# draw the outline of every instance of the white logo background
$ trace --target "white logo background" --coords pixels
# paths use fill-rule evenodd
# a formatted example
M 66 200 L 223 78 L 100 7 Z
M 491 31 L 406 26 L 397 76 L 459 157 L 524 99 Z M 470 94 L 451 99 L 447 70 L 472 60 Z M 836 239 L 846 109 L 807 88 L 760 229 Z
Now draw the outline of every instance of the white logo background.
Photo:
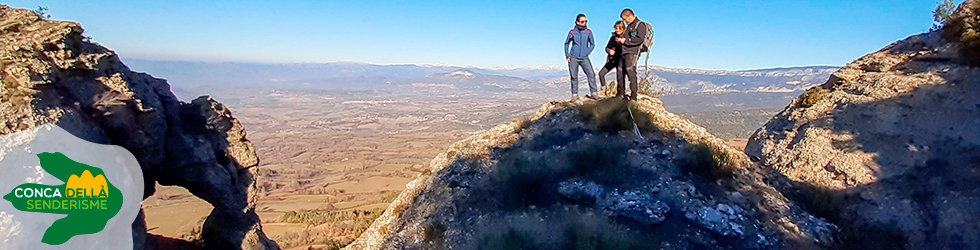
M 28 182 L 49 185 L 60 185 L 65 183 L 46 173 L 40 166 L 37 154 L 45 152 L 60 152 L 72 160 L 101 169 L 105 172 L 107 180 L 123 193 L 123 204 L 118 214 L 109 220 L 104 230 L 97 233 L 75 236 L 65 243 L 57 246 L 49 245 L 41 242 L 43 234 L 51 224 L 67 215 L 19 211 L 8 201 L 0 199 L 0 250 L 69 249 L 133 249 L 132 224 L 140 210 L 143 194 L 143 175 L 139 164 L 134 156 L 127 150 L 119 146 L 96 144 L 78 138 L 57 126 L 49 124 L 13 134 L 0 136 L 0 196 L 10 192 L 17 186 Z

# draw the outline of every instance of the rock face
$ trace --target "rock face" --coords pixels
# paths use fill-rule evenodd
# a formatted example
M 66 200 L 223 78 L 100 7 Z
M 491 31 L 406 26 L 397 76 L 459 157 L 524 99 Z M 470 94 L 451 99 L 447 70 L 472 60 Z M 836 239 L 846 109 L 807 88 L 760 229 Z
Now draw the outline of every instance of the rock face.
M 629 105 L 619 99 L 583 100 L 545 105 L 529 120 L 506 123 L 457 143 L 433 160 L 432 167 L 411 183 L 370 228 L 346 249 L 566 249 L 579 247 L 594 249 L 805 249 L 836 246 L 836 226 L 807 213 L 761 181 L 761 175 L 744 154 L 729 147 L 703 129 L 666 111 L 658 100 L 643 96 L 639 101 Z M 627 106 L 631 108 L 643 137 L 635 137 Z
M 800 201 L 816 213 L 825 216 L 841 227 L 845 244 L 859 248 L 898 249 L 962 249 L 980 246 L 980 188 L 977 184 L 980 179 L 980 69 L 964 65 L 956 44 L 945 41 L 941 31 L 909 37 L 859 59 L 836 72 L 825 85 L 812 89 L 791 104 L 752 136 L 746 150 L 747 154 L 770 170 L 767 180 L 791 198 Z
M 2 81 L 0 92 L 0 134 L 8 134 L 52 122 L 77 136 L 92 142 L 122 146 L 134 154 L 144 171 L 145 196 L 153 195 L 154 183 L 183 186 L 215 207 L 204 224 L 202 239 L 207 249 L 278 249 L 277 245 L 264 235 L 254 210 L 255 188 L 253 177 L 258 161 L 252 145 L 245 137 L 245 130 L 224 106 L 208 97 L 201 97 L 189 103 L 182 103 L 172 94 L 166 81 L 149 75 L 130 71 L 112 51 L 90 41 L 82 35 L 83 30 L 78 23 L 43 20 L 31 11 L 0 5 L 0 74 Z M 155 245 L 147 243 L 145 224 L 142 215 L 133 224 L 136 248 L 155 249 Z

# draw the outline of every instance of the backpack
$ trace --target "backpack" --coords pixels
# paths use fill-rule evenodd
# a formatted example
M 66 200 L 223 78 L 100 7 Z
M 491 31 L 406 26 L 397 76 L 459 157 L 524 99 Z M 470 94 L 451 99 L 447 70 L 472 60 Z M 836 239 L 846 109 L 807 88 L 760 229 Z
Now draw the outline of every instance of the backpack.
M 650 51 L 649 50 L 654 44 L 655 39 L 654 30 L 653 26 L 648 23 L 641 21 L 640 21 L 646 28 L 646 36 L 644 39 L 644 41 L 641 46 L 640 51 L 641 53 L 646 52 Z
M 650 54 L 650 49 L 654 44 L 655 38 L 655 34 L 653 26 L 646 22 L 640 21 L 645 27 L 647 31 L 646 35 L 640 49 L 640 53 L 646 53 L 646 57 L 644 67 L 645 74 L 643 78 L 648 79 L 650 71 L 648 66 Z

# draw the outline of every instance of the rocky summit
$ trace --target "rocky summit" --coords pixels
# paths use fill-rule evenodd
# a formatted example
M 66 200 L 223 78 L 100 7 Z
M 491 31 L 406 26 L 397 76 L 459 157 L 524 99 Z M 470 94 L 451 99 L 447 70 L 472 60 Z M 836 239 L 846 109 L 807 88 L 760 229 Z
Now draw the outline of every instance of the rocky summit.
M 841 227 L 844 243 L 852 249 L 966 249 L 980 246 L 980 184 L 980 68 L 969 66 L 971 48 L 965 47 L 954 26 L 948 26 L 942 30 L 912 36 L 858 59 L 835 73 L 826 84 L 809 90 L 752 135 L 746 152 L 770 171 L 766 176 L 768 182 L 792 199 Z M 955 13 L 951 24 L 962 24 L 967 16 L 976 24 L 976 13 L 980 13 L 980 1 L 966 1 Z
M 215 207 L 203 225 L 201 240 L 206 249 L 278 249 L 278 245 L 265 236 L 254 210 L 255 188 L 253 177 L 259 160 L 242 127 L 225 106 L 204 95 L 189 103 L 178 101 L 165 80 L 129 70 L 114 52 L 89 40 L 78 23 L 46 20 L 31 11 L 0 5 L 0 75 L 2 82 L 0 89 L 0 134 L 9 134 L 45 124 L 53 123 L 82 139 L 96 143 L 122 146 L 134 154 L 143 169 L 145 182 L 144 198 L 154 194 L 154 184 L 182 186 Z M 145 218 L 141 214 L 132 225 L 136 249 L 169 248 L 157 244 L 165 241 L 146 234 Z
M 347 249 L 712 249 L 805 249 L 837 246 L 836 226 L 801 209 L 762 181 L 761 175 L 743 153 L 729 147 L 700 127 L 666 111 L 658 99 L 642 96 L 638 102 L 628 103 L 620 99 L 582 100 L 544 105 L 532 118 L 506 123 L 457 143 L 435 159 L 428 170 L 412 183 L 371 227 Z M 641 134 L 634 133 L 634 118 Z

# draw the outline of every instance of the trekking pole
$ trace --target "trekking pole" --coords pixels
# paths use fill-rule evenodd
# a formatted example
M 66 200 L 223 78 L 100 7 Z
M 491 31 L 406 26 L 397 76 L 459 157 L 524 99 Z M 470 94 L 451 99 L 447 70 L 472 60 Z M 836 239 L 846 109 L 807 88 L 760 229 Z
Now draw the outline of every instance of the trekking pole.
M 626 105 L 627 105 L 628 112 L 630 116 L 631 120 L 633 124 L 634 130 L 635 135 L 640 139 L 643 139 L 643 137 L 640 132 L 637 124 L 631 110 L 629 106 L 630 106 L 628 102 Z

